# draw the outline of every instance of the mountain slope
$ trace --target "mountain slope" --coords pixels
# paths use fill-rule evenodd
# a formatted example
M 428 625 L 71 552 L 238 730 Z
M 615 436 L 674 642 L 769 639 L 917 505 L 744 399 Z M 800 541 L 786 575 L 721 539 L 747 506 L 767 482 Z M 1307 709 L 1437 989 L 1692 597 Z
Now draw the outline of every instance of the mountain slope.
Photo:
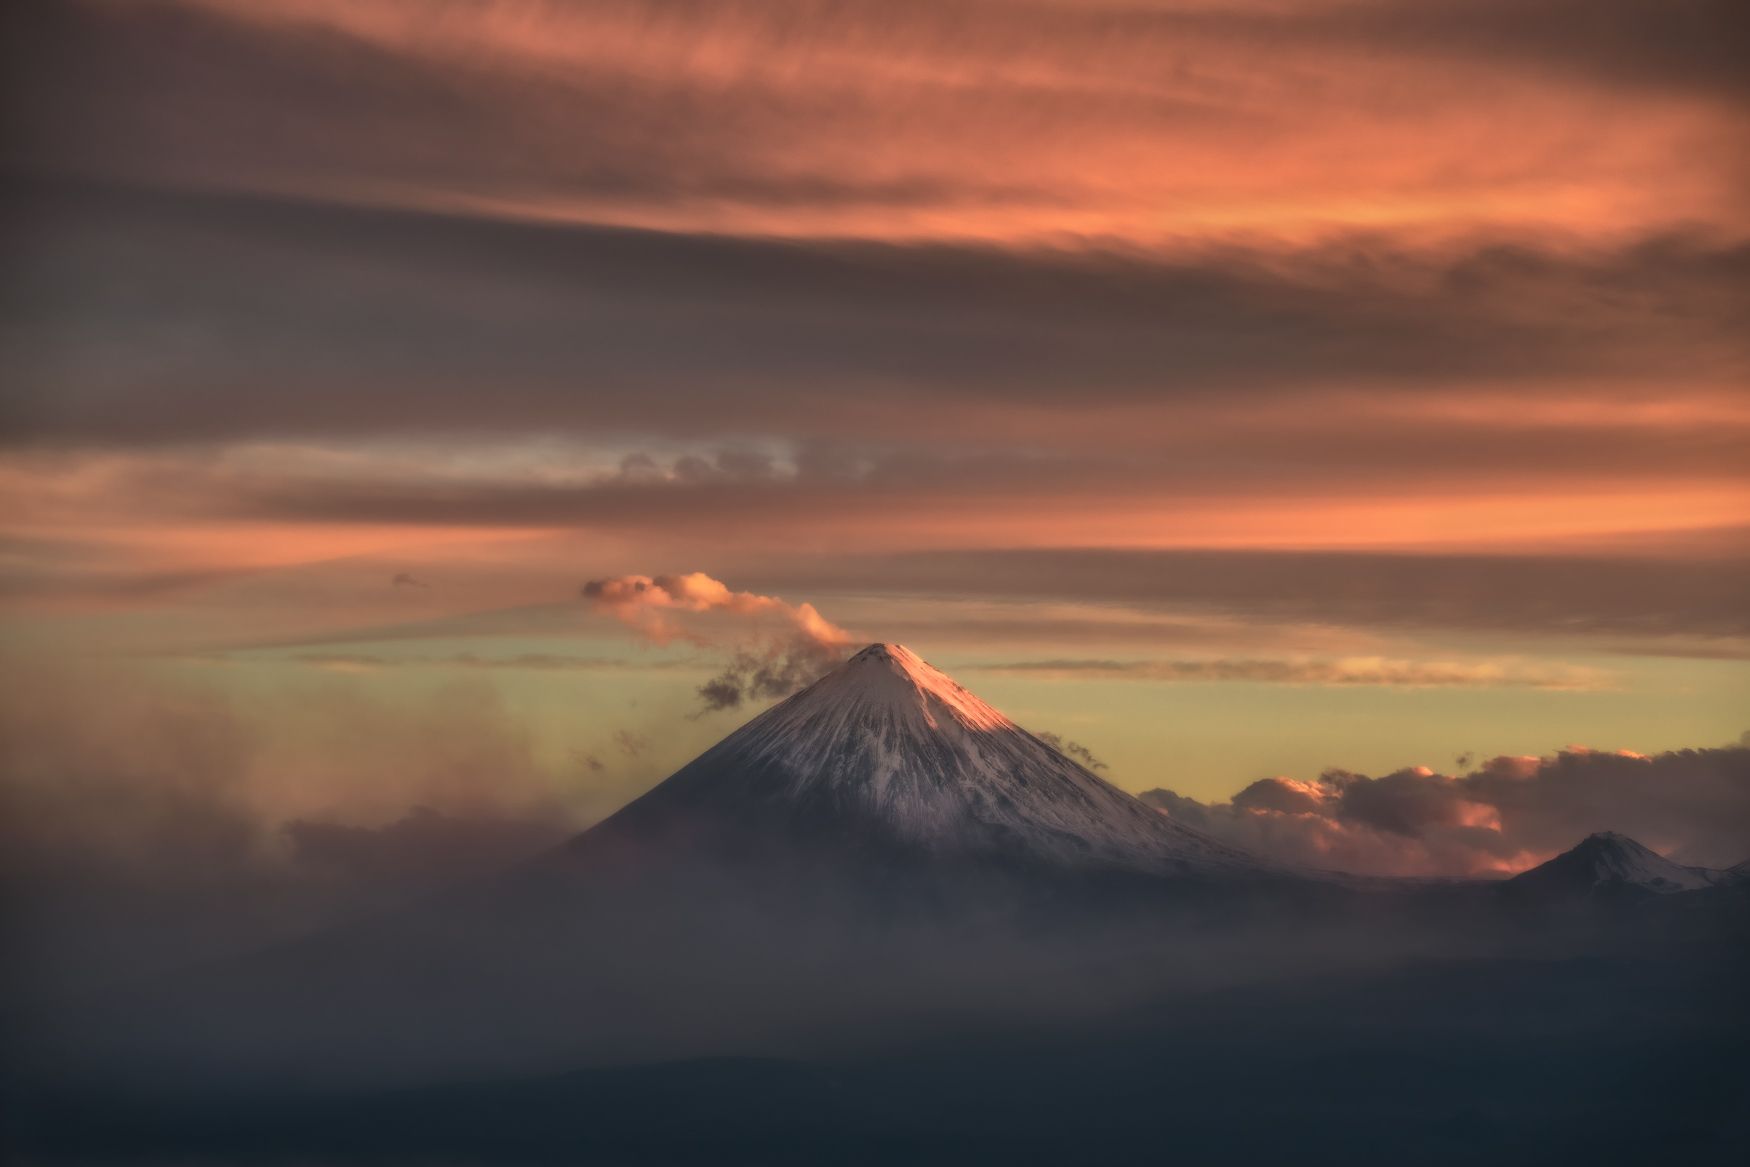
M 872 645 L 808 688 L 757 717 L 573 844 L 583 850 L 610 840 L 773 838 L 838 847 L 898 847 L 938 856 L 984 856 L 1064 867 L 1110 867 L 1142 872 L 1236 871 L 1257 865 L 1246 855 L 1159 814 L 1059 753 L 900 645 Z

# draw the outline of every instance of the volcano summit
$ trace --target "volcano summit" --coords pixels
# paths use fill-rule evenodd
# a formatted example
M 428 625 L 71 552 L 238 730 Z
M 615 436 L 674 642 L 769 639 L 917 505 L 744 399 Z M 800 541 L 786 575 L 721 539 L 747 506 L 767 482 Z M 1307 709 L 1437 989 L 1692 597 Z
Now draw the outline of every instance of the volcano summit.
M 809 687 L 757 717 L 571 845 L 583 851 L 603 840 L 650 843 L 675 838 L 726 846 L 757 838 L 766 842 L 912 851 L 938 858 L 985 858 L 1062 868 L 1112 868 L 1156 874 L 1216 873 L 1254 866 L 1247 856 L 1151 809 L 1058 752 L 902 646 L 875 643 Z

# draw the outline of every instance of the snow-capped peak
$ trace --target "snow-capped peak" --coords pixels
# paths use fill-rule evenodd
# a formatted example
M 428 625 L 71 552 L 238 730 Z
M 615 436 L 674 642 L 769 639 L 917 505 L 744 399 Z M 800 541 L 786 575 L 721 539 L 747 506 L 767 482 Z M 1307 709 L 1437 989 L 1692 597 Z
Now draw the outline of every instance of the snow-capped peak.
M 896 644 L 878 643 L 867 646 L 811 690 L 817 700 L 841 700 L 887 704 L 896 712 L 916 712 L 930 728 L 939 728 L 941 718 L 950 718 L 969 728 L 990 731 L 1016 728 L 1008 718 L 908 649 Z
M 997 855 L 1079 866 L 1092 865 L 1156 871 L 1253 866 L 1250 858 L 1156 812 L 1043 743 L 902 645 L 874 643 L 804 690 L 754 718 L 603 825 L 604 830 L 663 830 L 683 821 L 691 831 L 733 827 L 778 830 L 813 840 L 880 840 L 939 853 Z

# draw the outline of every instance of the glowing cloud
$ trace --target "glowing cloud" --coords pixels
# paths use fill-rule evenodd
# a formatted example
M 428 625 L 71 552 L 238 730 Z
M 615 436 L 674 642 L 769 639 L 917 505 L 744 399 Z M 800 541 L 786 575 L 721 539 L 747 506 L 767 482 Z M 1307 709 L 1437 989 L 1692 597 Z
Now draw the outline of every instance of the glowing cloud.
M 1744 860 L 1750 829 L 1750 750 L 1735 748 L 1674 751 L 1655 755 L 1571 747 L 1551 757 L 1500 756 L 1461 776 L 1443 774 L 1426 767 L 1411 767 L 1378 777 L 1332 768 L 1311 782 L 1279 777 L 1260 779 L 1224 802 L 1204 803 L 1163 789 L 1145 792 L 1141 799 L 1176 818 L 1255 851 L 1287 862 L 1373 874 L 1471 876 L 1516 872 L 1546 860 L 1593 831 L 1621 830 L 1684 862 L 1722 867 Z
M 662 645 L 679 638 L 702 644 L 710 641 L 681 629 L 667 614 L 672 611 L 700 613 L 718 610 L 736 614 L 752 615 L 774 613 L 784 616 L 803 639 L 826 649 L 841 649 L 854 643 L 851 634 L 827 621 L 809 602 L 794 606 L 776 597 L 736 591 L 705 573 L 695 572 L 678 575 L 631 575 L 587 581 L 581 593 L 596 609 L 610 614 Z

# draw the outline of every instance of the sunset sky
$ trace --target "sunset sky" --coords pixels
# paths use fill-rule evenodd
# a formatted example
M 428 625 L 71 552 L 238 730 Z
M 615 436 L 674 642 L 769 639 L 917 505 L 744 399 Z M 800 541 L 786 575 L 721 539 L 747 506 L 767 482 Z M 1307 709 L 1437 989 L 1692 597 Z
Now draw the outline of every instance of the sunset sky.
M 416 807 L 593 822 L 729 731 L 767 699 L 710 710 L 696 691 L 742 653 L 786 652 L 803 603 L 855 642 L 902 641 L 1025 725 L 1085 745 L 1119 786 L 1221 800 L 1260 778 L 1427 768 L 1456 775 L 1499 755 L 1731 746 L 1750 720 L 1750 76 L 1731 37 L 1733 1 L 1001 0 L 96 0 L 6 5 L 4 328 L 0 328 L 0 598 L 14 767 L 100 775 L 66 797 L 173 787 L 258 817 L 383 825 Z M 669 613 L 660 627 L 582 595 L 586 581 L 695 572 L 775 603 Z

